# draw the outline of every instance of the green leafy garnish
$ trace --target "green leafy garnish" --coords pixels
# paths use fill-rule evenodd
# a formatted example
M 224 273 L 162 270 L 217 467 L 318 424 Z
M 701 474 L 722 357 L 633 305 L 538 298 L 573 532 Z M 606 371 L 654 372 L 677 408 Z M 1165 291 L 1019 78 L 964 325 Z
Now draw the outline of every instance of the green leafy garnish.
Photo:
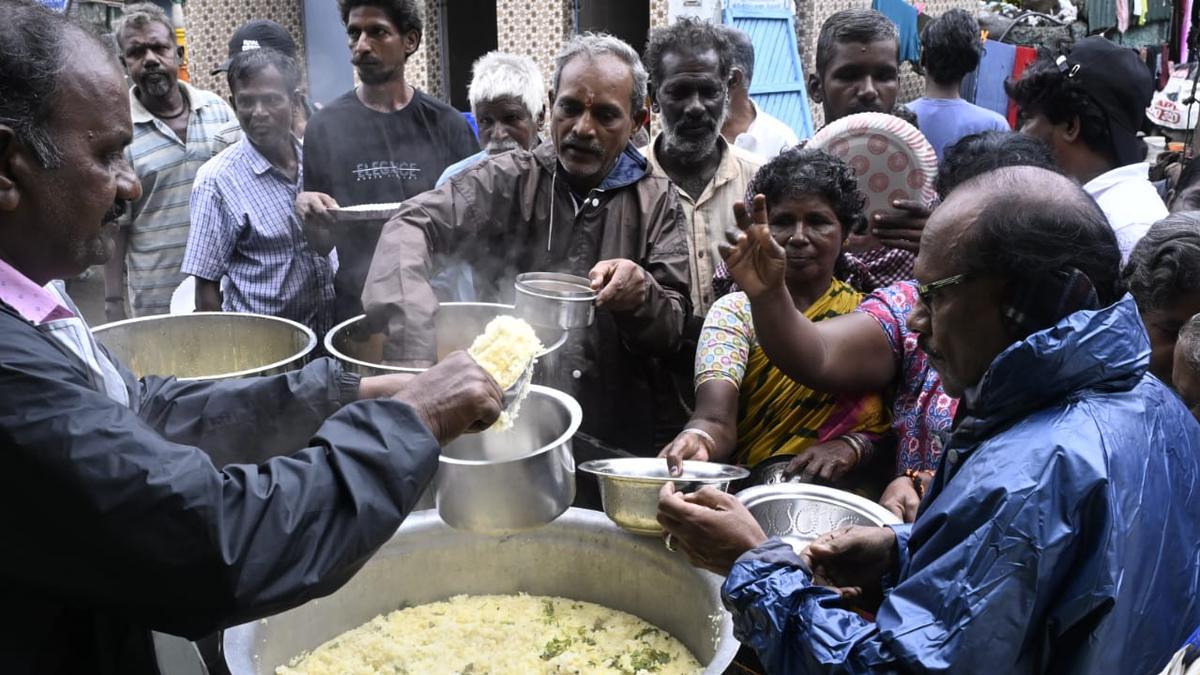
M 543 660 L 548 661 L 560 655 L 571 645 L 571 638 L 555 638 L 546 643 L 540 657 Z

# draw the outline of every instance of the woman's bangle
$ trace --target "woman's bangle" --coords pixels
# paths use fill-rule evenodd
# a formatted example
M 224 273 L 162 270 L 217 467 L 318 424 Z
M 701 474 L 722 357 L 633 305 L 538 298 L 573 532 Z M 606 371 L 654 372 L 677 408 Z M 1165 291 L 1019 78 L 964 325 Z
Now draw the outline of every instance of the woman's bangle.
M 694 427 L 689 427 L 682 430 L 680 433 L 690 433 L 698 436 L 706 442 L 710 455 L 715 452 L 716 444 L 714 437 L 704 430 Z
M 862 459 L 868 461 L 874 456 L 875 448 L 875 444 L 873 440 L 861 433 L 854 432 L 847 435 L 854 437 L 860 444 L 862 451 Z
M 863 450 L 859 439 L 855 438 L 850 434 L 846 434 L 837 439 L 848 445 L 854 453 L 856 458 L 855 463 L 855 467 L 861 464 L 863 457 Z
M 856 433 L 848 433 L 839 438 L 852 447 L 856 455 L 856 465 L 861 465 L 863 461 L 868 460 L 873 456 L 874 447 L 872 442 L 863 435 Z

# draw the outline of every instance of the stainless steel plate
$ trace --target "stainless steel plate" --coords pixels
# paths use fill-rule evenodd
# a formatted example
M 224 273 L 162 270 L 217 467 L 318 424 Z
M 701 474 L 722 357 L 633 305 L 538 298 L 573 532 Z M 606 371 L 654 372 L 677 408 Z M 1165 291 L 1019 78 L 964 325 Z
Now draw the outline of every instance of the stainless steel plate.
M 329 210 L 335 221 L 341 223 L 382 222 L 388 220 L 401 207 L 402 202 L 390 203 L 367 204 L 354 207 L 343 207 Z
M 848 492 L 817 485 L 793 483 L 778 483 L 752 487 L 737 493 L 738 499 L 746 505 L 767 535 L 780 537 L 799 551 L 824 533 L 848 526 L 881 526 L 901 523 L 900 519 L 880 505 Z

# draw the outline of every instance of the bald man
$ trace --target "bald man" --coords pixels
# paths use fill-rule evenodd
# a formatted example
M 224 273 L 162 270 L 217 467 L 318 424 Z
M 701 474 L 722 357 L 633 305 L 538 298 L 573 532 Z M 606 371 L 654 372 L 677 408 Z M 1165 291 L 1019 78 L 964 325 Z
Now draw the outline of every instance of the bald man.
M 939 467 L 912 525 L 842 529 L 818 539 L 800 556 L 780 539 L 768 539 L 738 499 L 707 489 L 686 497 L 665 486 L 658 516 L 677 546 L 697 564 L 728 575 L 722 591 L 740 641 L 755 649 L 768 672 L 899 672 L 1112 673 L 1157 672 L 1200 619 L 1200 604 L 1193 601 L 1200 573 L 1192 544 L 1200 534 L 1200 514 L 1192 506 L 1195 476 L 1200 476 L 1200 429 L 1178 397 L 1148 372 L 1149 341 L 1131 296 L 1120 297 L 1118 243 L 1102 212 L 1073 181 L 1043 169 L 1022 167 L 996 170 L 963 184 L 933 213 L 924 232 L 915 269 L 920 299 L 908 322 L 941 375 L 946 392 L 962 400 Z M 770 239 L 765 208 L 759 203 L 727 259 L 736 280 L 751 296 L 762 275 L 782 263 L 782 251 Z M 1147 621 L 1145 608 L 1149 602 L 1166 621 Z M 842 603 L 876 614 L 872 623 Z

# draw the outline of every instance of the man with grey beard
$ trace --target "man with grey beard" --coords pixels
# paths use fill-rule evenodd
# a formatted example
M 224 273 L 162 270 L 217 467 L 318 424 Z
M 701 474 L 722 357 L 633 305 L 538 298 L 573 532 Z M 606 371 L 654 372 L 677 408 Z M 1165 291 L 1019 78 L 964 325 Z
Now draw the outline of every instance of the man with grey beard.
M 662 170 L 676 186 L 687 224 L 686 233 L 691 266 L 691 296 L 693 312 L 685 335 L 698 336 L 705 315 L 716 299 L 713 287 L 714 270 L 720 259 L 717 247 L 725 238 L 725 231 L 733 227 L 732 204 L 743 199 L 747 186 L 763 161 L 759 157 L 727 143 L 719 133 L 729 112 L 729 92 L 734 56 L 732 44 L 718 26 L 685 16 L 670 26 L 652 31 L 643 58 L 651 79 L 649 90 L 653 111 L 659 113 L 663 129 L 643 151 L 653 166 Z
M 200 167 L 219 152 L 218 134 L 237 120 L 232 109 L 216 94 L 193 87 L 177 79 L 184 48 L 176 46 L 174 27 L 162 9 L 151 3 L 130 4 L 113 30 L 121 60 L 133 85 L 128 96 L 134 131 L 133 143 L 124 151 L 142 186 L 141 197 L 133 202 L 114 237 L 114 252 L 105 270 L 106 316 L 111 321 L 125 318 L 126 299 L 134 317 L 168 312 L 172 292 L 186 277 L 181 268 L 190 228 L 188 203 L 193 180 Z

